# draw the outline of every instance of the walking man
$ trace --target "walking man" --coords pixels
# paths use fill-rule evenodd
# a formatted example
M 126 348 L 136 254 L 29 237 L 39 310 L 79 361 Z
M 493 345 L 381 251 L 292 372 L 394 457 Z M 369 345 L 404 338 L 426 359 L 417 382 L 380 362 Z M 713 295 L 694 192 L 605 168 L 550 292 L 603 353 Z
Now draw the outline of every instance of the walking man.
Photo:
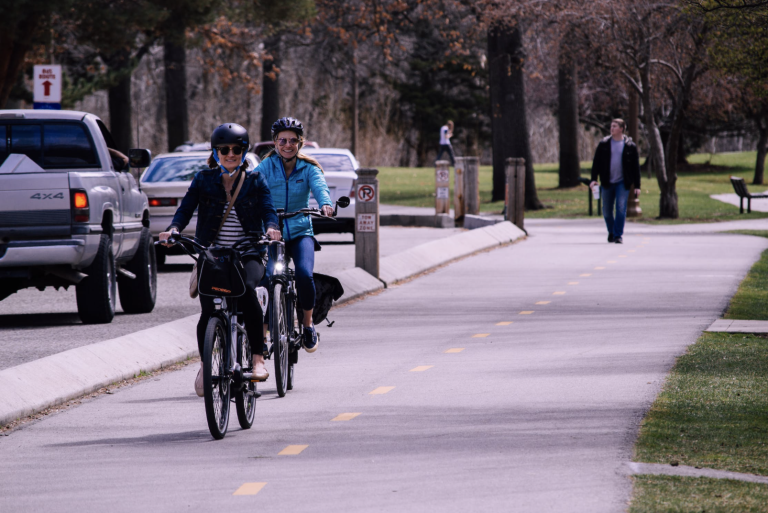
M 454 124 L 450 119 L 440 130 L 440 144 L 437 156 L 436 161 L 442 157 L 443 153 L 447 151 L 452 167 L 455 167 L 455 155 L 450 140 L 453 134 Z
M 625 223 L 629 191 L 636 187 L 638 196 L 640 192 L 640 170 L 638 150 L 636 144 L 628 137 L 624 133 L 627 124 L 621 119 L 615 119 L 611 122 L 610 131 L 611 135 L 601 140 L 597 147 L 593 161 L 590 187 L 594 188 L 597 184 L 598 175 L 600 179 L 603 212 L 608 232 L 608 242 L 621 244 Z

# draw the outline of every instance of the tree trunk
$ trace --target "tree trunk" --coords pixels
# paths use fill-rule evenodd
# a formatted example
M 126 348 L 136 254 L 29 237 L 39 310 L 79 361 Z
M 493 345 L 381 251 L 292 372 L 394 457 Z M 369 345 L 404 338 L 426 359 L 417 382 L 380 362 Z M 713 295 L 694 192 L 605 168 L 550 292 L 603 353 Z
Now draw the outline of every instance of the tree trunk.
M 637 145 L 639 140 L 639 105 L 637 92 L 631 85 L 628 92 L 629 102 L 627 125 L 627 134 Z
M 13 88 L 17 81 L 21 69 L 24 63 L 25 57 L 32 47 L 32 40 L 42 20 L 41 15 L 35 12 L 31 12 L 19 25 L 16 31 L 0 35 L 0 46 L 3 50 L 0 54 L 0 108 L 4 108 Z
M 675 187 L 675 177 L 668 176 L 665 165 L 664 151 L 660 133 L 653 114 L 653 108 L 650 73 L 650 43 L 648 42 L 645 49 L 646 64 L 641 70 L 642 96 L 644 115 L 644 122 L 650 146 L 648 159 L 656 175 L 660 190 L 659 217 L 675 219 L 679 217 L 677 195 Z
M 523 70 L 526 56 L 523 47 L 520 26 L 511 27 L 498 25 L 491 28 L 488 33 L 493 145 L 493 184 L 492 201 L 504 200 L 506 185 L 505 166 L 507 157 L 524 158 L 526 163 L 525 208 L 529 210 L 536 210 L 544 208 L 537 196 L 531 156 L 529 135 L 525 107 L 524 75 Z
M 569 37 L 564 37 L 560 47 L 558 71 L 558 95 L 559 141 L 560 145 L 559 154 L 559 188 L 567 188 L 579 185 L 580 171 L 580 165 L 578 147 L 578 133 L 579 125 L 576 62 L 570 51 Z
M 187 96 L 186 65 L 186 54 L 182 30 L 181 38 L 170 38 L 165 41 L 164 48 L 165 85 L 167 132 L 168 151 L 172 151 L 189 140 L 189 130 Z
M 351 77 L 352 83 L 352 129 L 351 152 L 357 157 L 358 150 L 359 106 L 358 101 L 359 97 L 358 90 L 357 61 L 353 55 L 353 60 Z
M 666 156 L 666 167 L 668 176 L 673 176 L 676 182 L 678 164 L 685 155 L 680 155 L 682 147 L 682 133 L 686 111 L 690 103 L 691 92 L 692 86 L 696 71 L 697 64 L 693 63 L 686 68 L 683 78 L 683 84 L 679 85 L 676 106 L 673 116 L 669 137 L 667 141 Z
M 764 109 L 761 116 L 755 120 L 759 133 L 759 138 L 757 144 L 757 155 L 754 178 L 752 183 L 755 185 L 762 185 L 764 182 L 764 172 L 766 156 L 768 152 L 768 111 Z
M 271 131 L 272 124 L 279 118 L 279 81 L 278 83 L 279 72 L 277 54 L 279 50 L 279 38 L 273 37 L 265 41 L 265 49 L 270 56 L 263 64 L 262 105 L 261 136 L 261 141 L 268 141 L 272 140 Z
M 133 147 L 132 136 L 132 114 L 131 91 L 131 74 L 129 73 L 115 85 L 108 89 L 108 99 L 110 119 L 110 131 L 117 146 L 116 149 L 127 155 L 129 149 Z

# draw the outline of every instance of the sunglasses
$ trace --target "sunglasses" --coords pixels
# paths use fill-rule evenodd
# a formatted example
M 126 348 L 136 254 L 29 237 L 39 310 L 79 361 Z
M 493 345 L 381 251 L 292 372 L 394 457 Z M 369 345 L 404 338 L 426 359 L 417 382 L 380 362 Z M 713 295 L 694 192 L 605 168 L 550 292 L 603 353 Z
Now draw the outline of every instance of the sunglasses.
M 293 145 L 297 145 L 300 139 L 296 138 L 289 138 L 291 139 L 284 138 L 280 138 L 276 140 L 279 146 L 284 146 L 287 144 Z
M 221 146 L 216 148 L 218 152 L 222 155 L 228 155 L 230 150 L 232 151 L 233 155 L 240 155 L 243 151 L 243 147 L 239 146 L 230 147 L 226 146 Z

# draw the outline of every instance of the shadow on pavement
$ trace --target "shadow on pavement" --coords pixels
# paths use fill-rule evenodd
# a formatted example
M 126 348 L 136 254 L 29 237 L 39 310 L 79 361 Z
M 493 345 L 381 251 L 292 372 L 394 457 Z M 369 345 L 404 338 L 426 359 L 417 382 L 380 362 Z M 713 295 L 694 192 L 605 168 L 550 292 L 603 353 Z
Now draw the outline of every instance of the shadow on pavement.
M 191 272 L 194 264 L 164 264 L 158 266 L 158 272 L 165 273 L 170 273 Z
M 40 328 L 58 326 L 81 325 L 82 323 L 77 313 L 37 313 L 33 314 L 18 314 L 0 315 L 0 329 L 5 328 Z
M 155 434 L 132 438 L 106 438 L 67 443 L 45 445 L 45 447 L 82 447 L 106 445 L 128 445 L 161 444 L 174 443 L 199 442 L 214 441 L 207 430 L 197 430 L 178 433 L 169 433 Z
M 123 403 L 128 404 L 142 404 L 151 403 L 168 402 L 187 401 L 202 402 L 203 398 L 191 394 L 187 396 L 171 397 L 167 397 L 151 399 L 136 400 L 122 401 Z

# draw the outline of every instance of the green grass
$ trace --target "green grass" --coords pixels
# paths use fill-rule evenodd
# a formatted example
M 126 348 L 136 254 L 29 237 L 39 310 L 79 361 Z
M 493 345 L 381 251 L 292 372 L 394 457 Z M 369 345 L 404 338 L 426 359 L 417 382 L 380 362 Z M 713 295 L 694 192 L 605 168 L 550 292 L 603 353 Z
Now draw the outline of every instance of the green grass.
M 677 185 L 679 200 L 680 219 L 660 221 L 654 219 L 658 214 L 659 189 L 655 177 L 650 179 L 644 174 L 642 181 L 641 207 L 644 212 L 640 222 L 665 223 L 681 223 L 752 219 L 768 217 L 768 213 L 754 212 L 750 214 L 739 214 L 738 207 L 708 198 L 712 194 L 734 192 L 729 180 L 730 175 L 743 176 L 749 184 L 754 171 L 756 152 L 690 155 L 688 159 L 692 167 L 679 173 Z M 534 165 L 538 197 L 547 208 L 543 210 L 525 212 L 528 218 L 574 218 L 587 216 L 587 188 L 583 186 L 567 189 L 558 189 L 558 164 L 539 164 Z M 394 168 L 379 168 L 380 193 L 382 203 L 411 206 L 434 207 L 434 168 Z M 479 182 L 482 211 L 499 213 L 503 208 L 503 202 L 490 202 L 492 186 L 492 170 L 490 166 L 481 166 Z M 582 162 L 582 176 L 589 178 L 591 162 Z M 764 190 L 759 186 L 752 186 L 755 192 Z
M 727 480 L 670 476 L 638 476 L 634 478 L 635 496 L 629 509 L 629 513 L 696 513 L 705 512 L 709 513 L 760 512 L 768 512 L 768 485 Z
M 754 264 L 747 276 L 741 283 L 737 292 L 732 299 L 725 317 L 729 319 L 750 320 L 768 320 L 768 251 L 764 251 L 759 262 Z M 740 230 L 731 232 L 759 236 L 768 238 L 768 232 L 753 230 Z

